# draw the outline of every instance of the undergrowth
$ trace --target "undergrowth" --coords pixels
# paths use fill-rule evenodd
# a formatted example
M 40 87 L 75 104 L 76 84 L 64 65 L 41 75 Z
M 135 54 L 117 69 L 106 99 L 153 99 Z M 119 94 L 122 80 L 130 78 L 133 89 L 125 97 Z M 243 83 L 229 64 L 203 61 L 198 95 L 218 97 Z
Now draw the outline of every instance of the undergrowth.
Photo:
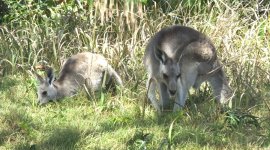
M 69 1 L 65 2 L 43 1 L 4 1 L 9 7 L 1 18 L 0 35 L 0 149 L 203 149 L 268 149 L 270 144 L 270 105 L 269 101 L 270 79 L 270 57 L 269 44 L 270 27 L 268 11 L 270 5 L 265 1 L 256 2 L 250 1 L 189 1 L 191 0 L 158 2 L 148 1 Z M 207 84 L 197 92 L 191 92 L 186 107 L 178 112 L 167 112 L 159 116 L 149 104 L 144 108 L 146 75 L 142 62 L 143 53 L 148 40 L 151 36 L 162 28 L 174 24 L 184 25 L 197 29 L 210 37 L 217 49 L 219 58 L 227 75 L 234 93 L 232 109 L 220 111 L 213 98 Z M 36 79 L 27 72 L 32 68 L 43 63 L 54 67 L 58 72 L 65 58 L 82 51 L 88 51 L 103 54 L 117 71 L 125 82 L 124 89 L 117 91 L 116 95 L 107 92 L 90 99 L 83 90 L 75 96 L 42 106 L 36 105 Z M 3 11 L 6 5 L 1 5 Z

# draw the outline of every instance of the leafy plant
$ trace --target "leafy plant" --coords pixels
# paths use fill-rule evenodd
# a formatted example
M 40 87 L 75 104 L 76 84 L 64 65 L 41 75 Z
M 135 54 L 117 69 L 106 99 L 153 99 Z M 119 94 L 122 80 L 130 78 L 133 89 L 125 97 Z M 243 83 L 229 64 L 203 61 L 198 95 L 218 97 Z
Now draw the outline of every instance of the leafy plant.
M 141 130 L 136 130 L 132 138 L 127 142 L 128 148 L 143 150 L 146 150 L 147 148 L 147 143 L 151 141 L 153 137 L 153 134 L 147 133 L 145 133 Z
M 231 110 L 230 110 L 225 113 L 225 125 L 226 123 L 229 127 L 234 128 L 241 126 L 239 125 L 244 126 L 252 125 L 255 126 L 256 128 L 260 128 L 260 125 L 258 121 L 258 117 L 252 115 L 248 113 L 242 112 L 238 110 L 235 111 Z

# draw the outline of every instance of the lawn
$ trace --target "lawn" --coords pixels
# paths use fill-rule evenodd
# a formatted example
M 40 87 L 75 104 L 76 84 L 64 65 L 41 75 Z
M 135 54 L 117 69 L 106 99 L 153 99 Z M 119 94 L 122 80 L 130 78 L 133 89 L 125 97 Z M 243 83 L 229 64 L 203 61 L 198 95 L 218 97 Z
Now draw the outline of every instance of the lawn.
M 184 0 L 180 2 L 171 0 L 167 3 L 147 1 L 121 1 L 117 2 L 89 1 L 62 2 L 46 1 L 29 1 L 19 2 L 11 0 L 5 2 L 9 7 L 9 11 L 0 21 L 0 145 L 0 149 L 32 150 L 39 149 L 57 150 L 78 149 L 202 149 L 270 149 L 270 143 L 270 69 L 270 44 L 269 39 L 270 33 L 269 6 L 268 2 L 258 5 L 256 1 L 241 3 L 237 1 L 226 2 L 218 0 L 214 1 L 196 1 Z M 186 106 L 178 112 L 165 112 L 159 115 L 151 105 L 146 102 L 146 82 L 147 76 L 142 61 L 145 47 L 151 36 L 162 28 L 174 24 L 180 24 L 194 28 L 209 36 L 217 48 L 219 58 L 228 77 L 229 83 L 234 91 L 234 97 L 232 103 L 232 108 L 221 111 L 213 98 L 211 89 L 207 83 L 203 84 L 199 90 L 190 89 Z M 39 106 L 37 102 L 37 80 L 28 72 L 31 68 L 44 63 L 55 68 L 57 75 L 61 68 L 62 61 L 72 55 L 84 51 L 88 51 L 103 54 L 117 71 L 124 81 L 124 88 L 118 90 L 114 93 L 103 91 L 90 98 L 83 89 L 77 95 Z M 44 71 L 38 70 L 41 75 Z

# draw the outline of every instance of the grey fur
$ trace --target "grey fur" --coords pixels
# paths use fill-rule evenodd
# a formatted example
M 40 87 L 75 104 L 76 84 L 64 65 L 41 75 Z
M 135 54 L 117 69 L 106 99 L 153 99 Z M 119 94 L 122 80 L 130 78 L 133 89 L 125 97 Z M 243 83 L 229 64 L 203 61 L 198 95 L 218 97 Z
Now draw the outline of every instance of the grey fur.
M 56 100 L 63 97 L 75 95 L 79 89 L 84 86 L 86 87 L 88 91 L 94 92 L 100 90 L 103 84 L 103 79 L 106 78 L 106 84 L 113 78 L 116 83 L 120 86 L 123 86 L 122 80 L 116 72 L 102 55 L 88 52 L 82 52 L 84 53 L 79 53 L 75 55 L 66 60 L 64 64 L 60 73 L 59 79 L 55 80 L 52 69 L 51 68 L 47 70 L 47 76 L 44 80 L 40 75 L 36 74 L 36 76 L 39 82 L 38 91 L 38 102 L 42 104 L 46 103 L 50 100 Z
M 147 86 L 148 90 L 147 94 L 154 107 L 160 112 L 165 109 L 169 109 L 169 99 L 173 98 L 175 101 L 173 110 L 175 111 L 184 106 L 187 96 L 188 90 L 192 87 L 197 88 L 205 81 L 209 81 L 214 91 L 214 94 L 218 102 L 222 104 L 226 103 L 232 96 L 232 91 L 228 85 L 225 75 L 217 58 L 216 51 L 214 46 L 208 37 L 201 33 L 191 28 L 182 26 L 174 26 L 164 28 L 153 36 L 147 46 L 144 57 L 144 64 L 148 73 L 148 77 Z M 155 92 L 158 88 L 161 103 L 158 102 Z

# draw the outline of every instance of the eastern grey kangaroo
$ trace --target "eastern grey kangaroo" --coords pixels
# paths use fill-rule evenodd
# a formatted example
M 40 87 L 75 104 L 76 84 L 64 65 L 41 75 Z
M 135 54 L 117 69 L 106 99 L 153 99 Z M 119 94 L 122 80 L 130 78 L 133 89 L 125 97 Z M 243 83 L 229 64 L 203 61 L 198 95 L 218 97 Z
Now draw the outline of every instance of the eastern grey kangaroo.
M 232 91 L 228 84 L 220 63 L 217 58 L 216 50 L 210 39 L 203 34 L 189 27 L 174 25 L 163 29 L 156 33 L 150 40 L 146 48 L 144 56 L 144 64 L 148 73 L 147 90 L 148 98 L 159 113 L 165 109 L 169 109 L 170 99 L 174 99 L 174 105 L 173 110 L 175 111 L 184 106 L 187 96 L 188 91 L 191 87 L 198 88 L 203 81 L 208 81 L 212 87 L 215 97 L 220 104 L 223 104 L 232 98 Z M 160 103 L 157 101 L 156 94 L 156 88 L 159 91 Z
M 106 79 L 105 82 L 108 83 L 113 79 L 114 82 L 120 86 L 122 86 L 122 80 L 116 72 L 102 55 L 88 52 L 84 52 L 72 56 L 72 57 L 68 58 L 64 64 L 60 73 L 59 79 L 55 80 L 52 68 L 47 69 L 47 76 L 45 79 L 36 73 L 35 74 L 39 82 L 38 89 L 38 101 L 41 105 L 50 101 L 48 100 L 56 100 L 63 97 L 70 96 L 74 95 L 79 89 L 85 85 L 89 91 L 94 92 L 98 90 L 102 87 L 104 79 Z

